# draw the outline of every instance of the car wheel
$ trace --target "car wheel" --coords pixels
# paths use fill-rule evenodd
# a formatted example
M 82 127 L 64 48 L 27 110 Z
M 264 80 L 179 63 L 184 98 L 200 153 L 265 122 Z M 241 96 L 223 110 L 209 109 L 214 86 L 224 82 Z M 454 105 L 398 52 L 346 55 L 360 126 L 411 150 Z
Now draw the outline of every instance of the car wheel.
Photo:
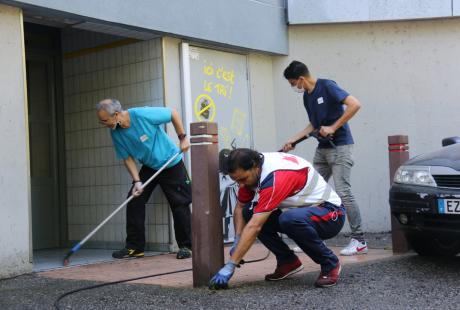
M 410 244 L 415 252 L 420 255 L 425 256 L 454 256 L 460 253 L 460 240 L 457 239 L 441 238 L 425 236 L 412 236 L 408 238 Z

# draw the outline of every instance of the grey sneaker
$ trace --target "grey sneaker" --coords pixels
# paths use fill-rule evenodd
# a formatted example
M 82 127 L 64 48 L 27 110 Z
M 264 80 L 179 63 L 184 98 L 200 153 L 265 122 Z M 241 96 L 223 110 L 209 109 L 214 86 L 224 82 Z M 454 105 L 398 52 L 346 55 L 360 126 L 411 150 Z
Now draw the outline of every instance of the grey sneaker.
M 176 259 L 186 259 L 191 257 L 192 256 L 192 252 L 189 248 L 185 247 L 181 247 L 177 253 Z

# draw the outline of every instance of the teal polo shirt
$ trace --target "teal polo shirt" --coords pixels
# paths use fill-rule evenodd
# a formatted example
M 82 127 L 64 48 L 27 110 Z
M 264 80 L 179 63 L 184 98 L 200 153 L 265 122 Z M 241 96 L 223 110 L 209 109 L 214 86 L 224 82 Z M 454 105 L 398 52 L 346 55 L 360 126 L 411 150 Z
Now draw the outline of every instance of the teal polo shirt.
M 127 110 L 130 117 L 130 128 L 122 128 L 118 126 L 115 130 L 111 130 L 111 135 L 118 159 L 126 159 L 130 156 L 141 163 L 155 170 L 159 169 L 174 155 L 179 152 L 179 149 L 167 135 L 163 128 L 164 124 L 170 122 L 172 118 L 172 113 L 171 109 L 162 107 L 141 107 L 137 108 L 132 108 Z M 173 166 L 180 162 L 182 156 L 178 156 L 174 161 L 169 164 L 168 168 Z

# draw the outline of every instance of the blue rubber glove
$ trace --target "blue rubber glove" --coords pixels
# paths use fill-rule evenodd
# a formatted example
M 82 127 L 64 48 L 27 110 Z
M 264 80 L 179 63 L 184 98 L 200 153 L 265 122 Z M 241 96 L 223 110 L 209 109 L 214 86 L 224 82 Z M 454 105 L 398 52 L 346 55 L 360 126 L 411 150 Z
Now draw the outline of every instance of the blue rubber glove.
M 231 248 L 229 253 L 230 255 L 231 256 L 232 256 L 235 250 L 240 239 L 240 235 L 235 235 L 233 244 Z
M 229 261 L 224 267 L 220 269 L 218 273 L 214 275 L 212 279 L 210 280 L 209 287 L 211 289 L 224 289 L 228 288 L 228 283 L 230 279 L 233 275 L 235 268 L 238 265 L 231 261 Z

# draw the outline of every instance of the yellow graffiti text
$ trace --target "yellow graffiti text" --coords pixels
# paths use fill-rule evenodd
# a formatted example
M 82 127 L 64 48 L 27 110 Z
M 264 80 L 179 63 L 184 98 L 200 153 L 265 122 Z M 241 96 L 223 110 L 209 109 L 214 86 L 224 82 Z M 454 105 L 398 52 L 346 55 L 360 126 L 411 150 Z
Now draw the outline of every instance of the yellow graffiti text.
M 210 82 L 205 80 L 204 83 L 203 91 L 204 90 L 206 92 L 210 93 L 212 92 L 212 88 L 213 82 Z
M 207 65 L 203 67 L 203 73 L 206 75 L 210 76 L 214 75 L 214 70 L 213 66 L 209 65 Z

